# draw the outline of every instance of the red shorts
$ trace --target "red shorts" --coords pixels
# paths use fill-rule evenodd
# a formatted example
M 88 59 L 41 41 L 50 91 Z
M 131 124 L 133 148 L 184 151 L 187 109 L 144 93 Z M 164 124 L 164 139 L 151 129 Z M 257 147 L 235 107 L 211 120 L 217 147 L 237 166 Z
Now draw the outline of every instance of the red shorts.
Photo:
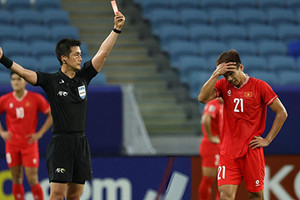
M 38 168 L 39 164 L 39 158 L 38 143 L 30 144 L 31 145 L 26 145 L 26 147 L 20 147 L 6 143 L 6 160 L 9 168 L 10 167 L 17 166 L 22 164 L 25 167 L 34 167 Z
M 202 166 L 204 167 L 217 168 L 219 164 L 219 157 L 220 159 L 219 150 L 219 144 L 214 144 L 208 141 L 202 140 L 200 147 L 200 154 L 202 158 Z
M 264 185 L 264 181 L 265 171 L 264 172 L 265 165 L 265 161 L 263 152 L 263 148 L 257 148 L 255 149 L 249 148 L 247 152 L 244 157 L 235 159 L 230 159 L 226 157 L 221 155 L 220 160 L 217 177 L 218 179 L 218 186 L 225 185 L 239 185 L 244 177 L 245 184 L 248 191 L 255 193 L 263 190 Z

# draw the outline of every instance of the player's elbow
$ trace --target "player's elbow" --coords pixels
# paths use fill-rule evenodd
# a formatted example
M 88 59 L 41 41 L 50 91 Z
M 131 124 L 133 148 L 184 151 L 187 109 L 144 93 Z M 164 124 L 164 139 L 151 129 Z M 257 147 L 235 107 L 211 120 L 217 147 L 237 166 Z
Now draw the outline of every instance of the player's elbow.
M 204 104 L 208 102 L 207 99 L 208 98 L 206 98 L 200 93 L 198 96 L 198 101 Z

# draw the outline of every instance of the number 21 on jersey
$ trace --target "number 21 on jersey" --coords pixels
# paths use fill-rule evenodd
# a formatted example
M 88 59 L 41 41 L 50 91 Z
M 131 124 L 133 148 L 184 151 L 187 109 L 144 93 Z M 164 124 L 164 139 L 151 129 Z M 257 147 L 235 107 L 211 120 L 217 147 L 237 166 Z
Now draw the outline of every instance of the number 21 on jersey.
M 234 112 L 244 112 L 244 107 L 243 98 L 234 98 L 234 102 L 235 106 L 234 108 Z
M 225 166 L 219 166 L 218 169 L 218 175 L 217 176 L 218 180 L 223 179 L 225 179 Z

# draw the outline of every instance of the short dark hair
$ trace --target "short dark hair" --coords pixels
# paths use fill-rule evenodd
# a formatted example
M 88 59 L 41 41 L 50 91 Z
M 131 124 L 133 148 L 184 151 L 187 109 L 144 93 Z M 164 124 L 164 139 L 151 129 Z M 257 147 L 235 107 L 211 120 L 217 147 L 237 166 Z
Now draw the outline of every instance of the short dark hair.
M 57 59 L 59 60 L 61 66 L 63 64 L 61 60 L 61 56 L 63 55 L 69 57 L 69 55 L 71 52 L 71 47 L 78 46 L 82 45 L 80 44 L 82 43 L 78 40 L 72 39 L 63 39 L 61 40 L 57 43 L 55 52 L 56 52 Z
M 233 49 L 231 49 L 231 50 L 223 52 L 218 58 L 216 62 L 217 66 L 218 65 L 224 62 L 226 63 L 231 62 L 235 62 L 237 67 L 238 68 L 241 63 L 240 57 L 237 51 Z

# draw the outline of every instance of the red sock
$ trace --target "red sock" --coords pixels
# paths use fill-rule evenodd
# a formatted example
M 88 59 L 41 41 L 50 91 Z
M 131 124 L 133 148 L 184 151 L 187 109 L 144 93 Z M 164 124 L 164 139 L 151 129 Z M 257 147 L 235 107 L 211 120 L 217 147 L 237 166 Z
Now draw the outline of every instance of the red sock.
M 24 200 L 24 196 L 25 194 L 23 184 L 13 184 L 12 187 L 13 197 L 14 195 L 15 200 Z
M 211 186 L 212 184 L 215 180 L 215 178 L 211 177 L 203 176 L 200 184 L 198 190 L 199 200 L 210 200 L 211 194 L 211 189 L 212 191 Z
M 32 186 L 31 187 L 32 194 L 34 198 L 34 200 L 41 200 L 45 199 L 43 197 L 43 191 L 41 185 L 38 183 Z

